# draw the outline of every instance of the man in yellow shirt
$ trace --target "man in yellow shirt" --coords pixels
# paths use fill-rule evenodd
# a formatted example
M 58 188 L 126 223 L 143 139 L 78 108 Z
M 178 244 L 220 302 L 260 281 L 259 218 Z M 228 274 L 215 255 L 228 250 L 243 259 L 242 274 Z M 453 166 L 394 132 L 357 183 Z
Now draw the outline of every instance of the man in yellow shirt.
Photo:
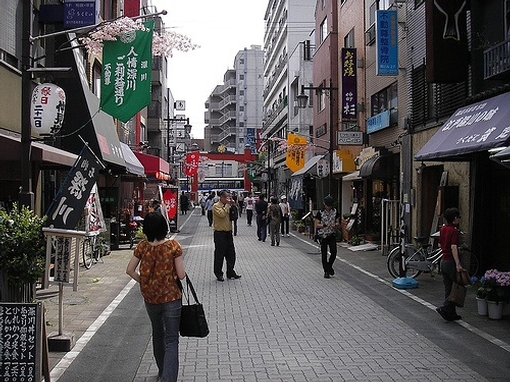
M 214 245 L 215 243 L 214 256 L 214 272 L 218 281 L 224 281 L 223 272 L 223 260 L 226 259 L 227 269 L 226 275 L 228 279 L 238 279 L 242 277 L 237 274 L 234 269 L 236 258 L 232 232 L 232 223 L 229 216 L 231 205 L 235 203 L 232 199 L 230 192 L 226 190 L 219 191 L 219 201 L 214 204 L 212 209 L 213 215 Z

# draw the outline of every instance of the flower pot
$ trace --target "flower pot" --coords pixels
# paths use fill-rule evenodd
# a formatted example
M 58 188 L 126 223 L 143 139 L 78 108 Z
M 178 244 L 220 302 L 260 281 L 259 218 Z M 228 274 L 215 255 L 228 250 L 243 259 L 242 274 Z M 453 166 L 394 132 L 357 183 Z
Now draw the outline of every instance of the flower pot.
M 488 306 L 487 301 L 483 298 L 476 297 L 478 313 L 479 315 L 486 316 L 488 313 Z
M 492 319 L 498 320 L 502 318 L 503 302 L 487 301 L 488 307 L 488 317 Z

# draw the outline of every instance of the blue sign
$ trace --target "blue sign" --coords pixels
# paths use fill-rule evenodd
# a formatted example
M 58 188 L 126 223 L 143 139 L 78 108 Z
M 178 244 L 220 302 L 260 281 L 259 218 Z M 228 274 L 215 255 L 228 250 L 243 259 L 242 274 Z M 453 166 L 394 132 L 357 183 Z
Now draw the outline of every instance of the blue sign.
M 367 120 L 367 125 L 366 130 L 367 134 L 369 134 L 383 129 L 390 126 L 390 112 L 391 111 L 387 110 L 372 117 Z
M 251 153 L 255 154 L 257 150 L 256 145 L 256 140 L 255 129 L 253 128 L 247 128 L 246 130 L 245 141 L 245 145 L 249 145 L 250 147 Z
M 376 27 L 376 75 L 385 76 L 383 75 L 393 76 L 398 75 L 398 35 L 397 10 L 377 10 Z
M 66 1 L 64 5 L 64 28 L 77 28 L 96 24 L 96 16 L 95 1 L 80 1 L 72 2 Z

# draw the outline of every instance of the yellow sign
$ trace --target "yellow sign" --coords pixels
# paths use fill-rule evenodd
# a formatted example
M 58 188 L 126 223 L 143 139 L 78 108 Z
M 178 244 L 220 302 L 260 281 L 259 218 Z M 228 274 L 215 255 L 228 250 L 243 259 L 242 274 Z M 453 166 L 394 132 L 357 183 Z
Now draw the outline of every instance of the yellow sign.
M 293 173 L 303 168 L 305 163 L 305 153 L 307 141 L 305 137 L 292 133 L 288 133 L 287 140 L 287 145 L 288 145 L 286 157 L 286 165 Z

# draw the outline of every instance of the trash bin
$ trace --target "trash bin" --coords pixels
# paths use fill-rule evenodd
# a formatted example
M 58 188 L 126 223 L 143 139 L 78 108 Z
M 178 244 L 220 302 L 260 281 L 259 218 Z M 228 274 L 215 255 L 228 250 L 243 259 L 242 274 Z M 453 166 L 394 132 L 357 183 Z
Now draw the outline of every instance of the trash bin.
M 117 250 L 119 249 L 120 239 L 120 226 L 118 222 L 111 222 L 110 225 L 111 238 L 110 239 L 110 250 Z

